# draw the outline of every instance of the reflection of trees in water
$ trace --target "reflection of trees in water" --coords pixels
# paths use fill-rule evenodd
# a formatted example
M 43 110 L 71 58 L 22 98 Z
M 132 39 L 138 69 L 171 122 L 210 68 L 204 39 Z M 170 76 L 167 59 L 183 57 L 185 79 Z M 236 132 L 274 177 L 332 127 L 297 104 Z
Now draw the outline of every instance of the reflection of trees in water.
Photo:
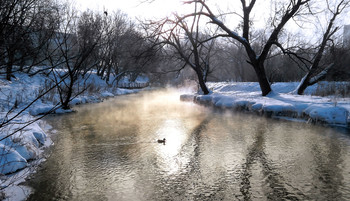
M 243 196 L 244 200 L 251 200 L 252 192 L 251 183 L 252 175 L 252 167 L 255 163 L 260 162 L 262 167 L 262 172 L 264 176 L 266 185 L 264 189 L 266 189 L 265 193 L 268 200 L 285 200 L 283 199 L 292 200 L 297 200 L 301 199 L 305 199 L 306 197 L 301 191 L 296 188 L 288 186 L 297 192 L 291 192 L 285 187 L 286 183 L 281 175 L 277 173 L 277 170 L 272 166 L 272 162 L 268 159 L 264 149 L 265 145 L 265 136 L 267 123 L 259 123 L 256 127 L 256 132 L 254 138 L 254 143 L 248 148 L 248 152 L 246 156 L 246 160 L 242 167 L 243 171 L 240 176 L 241 180 L 241 185 L 240 190 Z
M 203 144 L 202 134 L 205 133 L 212 118 L 208 117 L 201 122 L 198 126 L 193 129 L 187 141 L 181 149 L 180 154 L 184 155 L 189 154 L 187 164 L 183 169 L 182 173 L 171 178 L 161 178 L 161 185 L 158 187 L 163 188 L 164 193 L 161 198 L 173 200 L 186 198 L 190 200 L 212 200 L 239 199 L 250 200 L 252 199 L 252 190 L 256 191 L 251 185 L 253 175 L 252 168 L 253 164 L 260 163 L 262 168 L 262 174 L 264 175 L 265 195 L 268 200 L 279 200 L 284 199 L 291 200 L 308 199 L 301 191 L 296 188 L 291 186 L 287 186 L 283 178 L 272 165 L 267 156 L 264 149 L 265 144 L 266 122 L 262 122 L 256 125 L 256 130 L 254 138 L 254 143 L 248 147 L 248 151 L 245 162 L 242 166 L 240 173 L 237 177 L 237 169 L 230 172 L 212 172 L 217 175 L 216 180 L 210 183 L 205 183 L 202 172 L 201 161 L 200 156 L 203 152 L 202 148 Z M 241 195 L 230 188 L 238 185 Z M 233 181 L 241 180 L 239 183 Z
M 234 127 L 228 123 L 233 120 L 229 117 L 226 122 L 220 120 L 220 125 L 229 132 L 234 128 L 238 133 L 232 134 L 228 142 L 233 144 L 248 143 L 252 142 L 240 136 L 247 132 L 247 127 L 256 130 L 247 134 L 247 138 L 253 138 L 253 143 L 249 144 L 246 150 L 246 154 L 243 162 L 239 161 L 237 166 L 229 170 L 212 172 L 215 178 L 206 179 L 208 175 L 204 156 L 207 150 L 207 134 L 212 127 L 217 125 L 213 120 L 216 118 L 211 115 L 202 120 L 199 125 L 192 129 L 187 139 L 174 159 L 179 159 L 179 172 L 170 176 L 165 172 L 160 172 L 156 165 L 158 158 L 152 154 L 146 155 L 142 153 L 149 144 L 140 143 L 117 146 L 92 147 L 91 142 L 98 142 L 105 140 L 113 140 L 95 134 L 99 129 L 86 125 L 84 132 L 86 132 L 86 138 L 82 138 L 83 130 L 75 134 L 66 134 L 60 141 L 61 149 L 68 147 L 74 147 L 79 140 L 83 140 L 81 150 L 89 146 L 89 151 L 85 150 L 80 161 L 72 164 L 76 167 L 81 169 L 87 181 L 94 179 L 102 185 L 100 197 L 95 200 L 103 200 L 108 199 L 103 195 L 112 187 L 106 186 L 115 183 L 122 184 L 127 173 L 134 182 L 132 191 L 136 195 L 142 195 L 145 200 L 247 200 L 258 199 L 253 196 L 258 193 L 254 186 L 255 182 L 263 186 L 264 199 L 273 200 L 299 200 L 309 199 L 338 200 L 342 199 L 341 189 L 344 185 L 342 181 L 344 173 L 339 165 L 343 164 L 344 150 L 339 144 L 339 140 L 328 139 L 322 144 L 313 143 L 311 148 L 313 156 L 311 160 L 316 164 L 310 172 L 314 172 L 311 183 L 315 186 L 311 191 L 310 198 L 302 193 L 304 189 L 299 190 L 286 182 L 281 171 L 274 166 L 278 161 L 272 161 L 266 148 L 268 130 L 266 126 L 273 126 L 264 121 L 255 121 L 250 125 L 239 127 Z M 70 182 L 70 172 L 62 172 L 62 170 L 71 170 L 72 168 L 59 167 L 71 164 L 55 161 L 49 163 L 51 167 L 46 167 L 49 173 L 43 175 L 50 175 L 58 178 L 38 178 L 39 186 L 52 188 L 52 193 L 47 195 L 48 200 L 53 195 L 60 198 L 59 192 L 64 195 L 71 190 L 63 182 Z M 99 178 L 94 178 L 95 174 L 90 175 L 89 168 L 91 172 L 101 164 L 114 171 L 115 166 L 124 170 L 117 170 L 120 177 L 108 178 L 104 175 Z M 65 156 L 63 151 L 73 153 L 75 149 L 70 150 L 62 150 L 62 153 L 56 152 L 56 158 L 62 157 L 62 160 L 70 160 L 70 155 Z M 76 130 L 74 123 L 64 118 L 63 122 L 68 130 Z M 124 130 L 119 128 L 118 133 L 122 136 L 128 136 L 137 141 L 137 136 L 132 136 L 128 133 L 123 134 Z M 139 128 L 136 124 L 132 124 L 130 133 L 137 133 Z M 263 179 L 256 175 L 255 165 L 259 165 L 259 171 Z M 95 188 L 96 182 L 87 183 L 87 188 Z M 66 181 L 59 180 L 64 174 L 66 175 Z M 45 195 L 35 195 L 45 199 Z M 38 200 L 37 196 L 28 200 Z M 97 155 L 99 160 L 92 158 Z M 64 146 L 65 142 L 71 145 Z M 82 168 L 81 164 L 88 165 Z M 61 171 L 55 173 L 57 169 Z
M 86 171 L 90 169 L 89 165 L 94 166 L 98 164 L 94 164 L 92 158 L 95 155 L 89 154 L 90 152 L 86 150 L 86 146 L 81 146 L 88 144 L 87 142 L 95 139 L 96 130 L 93 125 L 89 124 L 84 125 L 83 127 L 74 120 L 70 118 L 74 114 L 65 114 L 67 115 L 53 117 L 58 130 L 61 131 L 57 135 L 58 142 L 54 142 L 60 145 L 50 148 L 54 149 L 48 161 L 42 164 L 43 168 L 38 175 L 36 175 L 34 179 L 29 182 L 31 186 L 35 186 L 36 189 L 45 189 L 45 193 L 41 192 L 40 194 L 35 192 L 27 200 L 41 200 L 64 199 L 68 199 L 71 195 L 72 186 L 87 185 L 93 185 L 87 182 L 88 178 L 92 179 L 93 175 Z M 107 199 L 102 195 L 94 200 L 103 200 Z M 78 179 L 77 175 L 82 175 L 84 176 Z M 87 189 L 92 187 L 86 187 Z
M 34 179 L 30 181 L 30 185 L 38 189 L 45 189 L 45 193 L 34 193 L 27 200 L 77 199 L 73 196 L 92 193 L 84 190 L 88 190 L 95 189 L 94 193 L 90 196 L 91 200 L 107 200 L 107 193 L 110 189 L 110 184 L 120 178 L 115 178 L 113 174 L 109 175 L 105 172 L 98 172 L 96 171 L 112 170 L 124 164 L 131 162 L 130 157 L 135 150 L 140 150 L 136 144 L 127 144 L 118 146 L 113 143 L 116 139 L 112 138 L 106 138 L 102 132 L 111 132 L 110 128 L 102 129 L 94 124 L 85 122 L 90 122 L 93 117 L 83 111 L 77 117 L 77 114 L 67 114 L 63 116 L 54 117 L 55 124 L 59 132 L 58 143 L 60 145 L 51 148 L 60 150 L 55 150 L 47 162 L 43 164 L 43 168 L 40 172 Z M 129 132 L 135 132 L 139 127 L 132 127 Z M 77 191 L 78 188 L 80 190 L 79 194 L 72 193 L 72 190 Z M 118 130 L 119 133 L 124 132 L 123 130 Z M 129 170 L 122 170 L 126 172 Z
M 200 163 L 200 159 L 202 136 L 201 134 L 206 130 L 208 125 L 212 118 L 208 117 L 197 126 L 193 129 L 189 136 L 187 141 L 182 146 L 177 157 L 180 158 L 188 158 L 188 160 L 184 167 L 181 168 L 183 172 L 173 177 L 161 177 L 161 185 L 159 186 L 164 192 L 159 198 L 167 200 L 181 200 L 185 198 L 188 200 L 204 200 L 204 191 L 205 187 L 202 183 L 202 178 Z M 208 199 L 208 197 L 205 198 Z
M 315 142 L 311 148 L 316 167 L 315 166 L 314 174 L 312 180 L 313 185 L 312 193 L 321 200 L 341 200 L 343 196 L 339 188 L 344 187 L 343 180 L 343 172 L 339 165 L 343 163 L 342 152 L 341 146 L 339 146 L 339 142 L 337 142 L 338 139 L 329 138 L 324 144 L 316 144 Z

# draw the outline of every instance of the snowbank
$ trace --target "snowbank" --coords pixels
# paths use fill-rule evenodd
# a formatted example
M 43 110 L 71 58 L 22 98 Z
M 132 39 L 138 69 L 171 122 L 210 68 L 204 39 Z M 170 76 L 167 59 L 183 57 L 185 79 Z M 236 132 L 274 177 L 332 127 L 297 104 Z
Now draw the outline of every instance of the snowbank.
M 53 144 L 50 138 L 42 128 L 45 124 L 45 122 L 39 120 L 31 124 L 16 133 L 13 132 L 34 119 L 34 117 L 27 115 L 23 115 L 13 121 L 16 122 L 1 128 L 0 138 L 2 139 L 0 142 L 0 174 L 3 175 L 0 180 L 0 193 L 4 193 L 8 200 L 23 200 L 30 194 L 30 189 L 19 184 L 25 181 L 26 177 L 33 173 L 40 162 L 43 161 L 44 153 L 45 148 L 46 148 Z M 15 133 L 8 137 L 7 136 L 13 133 Z
M 208 95 L 200 95 L 186 94 L 181 96 L 180 99 L 184 101 L 193 101 L 199 104 L 221 108 L 252 112 L 271 117 L 290 117 L 296 120 L 302 120 L 344 127 L 350 127 L 350 98 L 324 97 L 314 96 L 310 95 L 317 89 L 317 85 L 308 88 L 303 96 L 293 94 L 293 92 L 298 83 L 294 82 L 290 83 L 276 83 L 271 86 L 273 90 L 268 96 L 262 97 L 258 83 L 248 82 L 244 83 L 236 82 L 234 83 L 223 82 L 219 83 L 207 83 L 212 92 Z

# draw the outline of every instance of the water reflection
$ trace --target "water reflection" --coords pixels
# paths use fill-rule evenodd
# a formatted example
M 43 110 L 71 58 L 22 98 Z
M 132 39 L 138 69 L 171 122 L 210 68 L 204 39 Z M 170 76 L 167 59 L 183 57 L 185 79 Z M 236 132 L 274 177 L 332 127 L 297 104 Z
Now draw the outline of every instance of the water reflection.
M 180 168 L 185 161 L 183 161 L 184 159 L 179 158 L 178 155 L 180 154 L 181 148 L 187 137 L 186 132 L 182 123 L 179 119 L 168 119 L 161 123 L 159 128 L 156 133 L 159 139 L 166 138 L 166 146 L 157 146 L 155 151 L 161 159 L 160 169 L 168 174 L 174 174 L 180 170 Z
M 43 168 L 29 184 L 36 191 L 28 200 L 201 200 L 350 200 L 350 137 L 331 129 L 261 118 L 250 115 L 236 115 L 232 113 L 213 112 L 199 106 L 179 101 L 179 94 L 172 91 L 160 91 L 120 97 L 98 104 L 77 107 L 78 113 L 50 118 L 51 124 L 58 130 L 51 156 L 43 166 Z M 164 145 L 155 141 L 166 137 L 167 141 Z

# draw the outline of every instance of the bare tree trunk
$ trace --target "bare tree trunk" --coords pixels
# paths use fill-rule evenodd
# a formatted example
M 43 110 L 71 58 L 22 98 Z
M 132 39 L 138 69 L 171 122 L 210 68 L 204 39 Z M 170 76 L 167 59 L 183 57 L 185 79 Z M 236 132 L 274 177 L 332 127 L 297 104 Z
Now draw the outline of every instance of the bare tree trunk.
M 111 70 L 111 65 L 108 65 L 107 68 L 106 81 L 106 83 L 108 83 L 110 78 Z
M 302 95 L 307 87 L 312 85 L 316 83 L 325 77 L 329 69 L 333 67 L 333 63 L 330 64 L 326 67 L 322 69 L 321 61 L 324 55 L 324 52 L 326 48 L 327 44 L 328 41 L 332 41 L 332 36 L 339 30 L 339 26 L 334 28 L 334 23 L 338 15 L 340 15 L 345 8 L 347 8 L 350 3 L 350 1 L 346 1 L 342 0 L 336 5 L 335 10 L 330 9 L 330 4 L 328 4 L 328 9 L 333 15 L 331 19 L 329 20 L 326 31 L 323 35 L 322 41 L 317 52 L 314 60 L 313 61 L 309 71 L 306 76 L 302 79 L 300 84 L 297 89 L 297 94 Z M 321 70 L 318 74 L 314 74 Z
M 257 66 L 254 66 L 254 69 L 258 78 L 258 81 L 262 92 L 262 96 L 265 96 L 269 94 L 272 90 L 270 86 L 270 84 L 267 78 L 264 66 L 262 65 L 264 64 L 261 64 Z
M 8 51 L 8 61 L 6 69 L 6 79 L 9 81 L 11 81 L 12 71 L 13 64 L 14 58 L 14 53 L 11 52 L 13 51 Z
M 6 79 L 9 81 L 11 81 L 12 68 L 12 64 L 11 66 L 10 61 L 7 65 L 6 72 Z
M 303 95 L 303 94 L 305 90 L 309 85 L 308 82 L 309 84 L 310 75 L 312 74 L 308 73 L 302 80 L 297 88 L 297 94 L 299 95 Z
M 64 110 L 70 109 L 69 104 L 72 93 L 72 88 L 69 87 L 68 90 L 67 95 L 66 93 L 67 96 L 65 100 L 62 104 L 62 109 L 66 109 Z
M 73 93 L 74 79 L 75 81 L 74 76 L 71 72 L 69 75 L 70 79 L 69 87 L 67 87 L 67 91 L 68 90 L 65 94 L 66 97 L 65 98 L 64 102 L 62 104 L 62 109 L 70 109 L 69 104 L 71 98 Z
M 205 95 L 209 94 L 209 90 L 208 89 L 203 78 L 203 74 L 201 70 L 199 69 L 195 69 L 193 68 L 195 71 L 197 75 L 199 84 L 204 94 Z

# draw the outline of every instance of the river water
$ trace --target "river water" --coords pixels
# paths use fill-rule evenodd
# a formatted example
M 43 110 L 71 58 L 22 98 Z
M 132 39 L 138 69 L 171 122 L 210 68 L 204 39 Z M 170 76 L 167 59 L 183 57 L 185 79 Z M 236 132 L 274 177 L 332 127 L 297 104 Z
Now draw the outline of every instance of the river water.
M 340 132 L 334 129 L 300 123 L 281 121 L 243 114 L 216 112 L 200 106 L 179 101 L 179 93 L 170 90 L 146 92 L 109 99 L 102 103 L 79 106 L 76 113 L 65 115 L 53 116 L 46 119 L 58 132 L 53 136 L 55 144 L 50 151 L 50 156 L 35 176 L 28 183 L 34 191 L 28 200 L 81 200 L 85 201 L 114 200 L 232 200 L 350 200 L 350 135 L 345 132 Z M 165 144 L 157 143 L 157 139 L 167 138 Z

